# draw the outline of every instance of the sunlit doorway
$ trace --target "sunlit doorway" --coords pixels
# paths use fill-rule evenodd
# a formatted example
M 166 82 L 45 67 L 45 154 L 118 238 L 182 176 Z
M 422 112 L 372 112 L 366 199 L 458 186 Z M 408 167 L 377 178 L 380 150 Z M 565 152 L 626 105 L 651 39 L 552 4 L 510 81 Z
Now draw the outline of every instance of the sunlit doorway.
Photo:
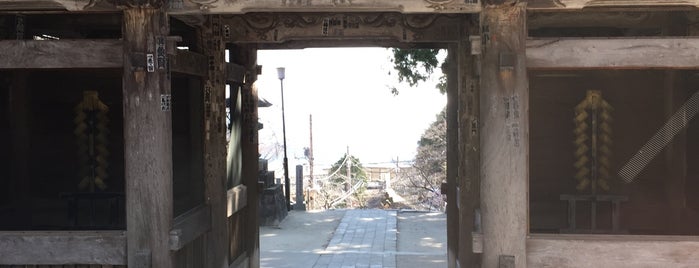
M 399 82 L 397 71 L 393 68 L 391 48 L 320 48 L 289 50 L 258 50 L 257 63 L 262 67 L 256 85 L 260 99 L 272 105 L 259 108 L 260 165 L 268 171 L 266 186 L 284 188 L 283 164 L 282 87 L 284 92 L 284 112 L 292 210 L 280 221 L 266 221 L 262 216 L 260 235 L 261 267 L 325 267 L 331 265 L 377 265 L 402 267 L 423 263 L 422 267 L 447 267 L 445 198 L 440 191 L 441 183 L 446 180 L 446 97 L 437 87 L 442 71 L 438 69 L 426 80 L 413 87 Z M 297 175 L 303 177 L 302 198 L 297 198 Z M 277 67 L 285 67 L 285 79 L 279 80 Z M 265 216 L 270 207 L 262 204 L 260 213 Z M 446 50 L 437 55 L 443 62 Z M 299 209 L 298 202 L 304 202 L 305 210 Z

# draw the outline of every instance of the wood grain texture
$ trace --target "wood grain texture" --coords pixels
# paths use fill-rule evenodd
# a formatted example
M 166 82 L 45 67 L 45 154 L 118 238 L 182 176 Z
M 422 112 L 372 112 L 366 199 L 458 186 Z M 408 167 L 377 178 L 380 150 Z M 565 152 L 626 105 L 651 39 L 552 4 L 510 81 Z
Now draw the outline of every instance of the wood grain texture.
M 177 50 L 175 54 L 171 59 L 171 66 L 172 72 L 187 74 L 202 77 L 208 76 L 208 60 L 206 56 L 198 53 L 185 50 Z
M 699 69 L 699 38 L 688 37 L 684 38 L 589 38 L 581 39 L 539 39 L 527 40 L 527 68 L 532 69 L 673 69 Z
M 120 265 L 126 264 L 126 236 L 124 231 L 61 231 L 57 232 L 41 231 L 33 231 L 31 232 L 0 232 L 0 265 L 7 265 L 31 264 L 42 265 L 75 264 L 97 264 Z
M 31 10 L 62 10 L 66 9 L 60 4 L 52 0 L 4 0 L 0 2 L 0 10 L 10 10 L 14 11 Z
M 532 234 L 527 241 L 527 264 L 531 267 L 584 268 L 611 267 L 621 268 L 670 267 L 699 267 L 699 237 L 691 236 L 642 236 L 620 235 L 538 235 Z
M 173 221 L 172 127 L 170 111 L 161 110 L 161 94 L 170 94 L 170 83 L 165 70 L 158 70 L 151 72 L 137 66 L 145 66 L 145 57 L 136 57 L 132 55 L 144 55 L 148 53 L 155 53 L 155 36 L 166 37 L 169 32 L 167 15 L 159 10 L 144 8 L 132 8 L 123 10 L 124 66 L 123 79 L 124 147 L 125 161 L 128 267 L 149 266 L 167 268 L 173 267 L 173 256 L 170 250 L 169 240 Z
M 213 57 L 214 61 L 212 68 L 208 68 L 208 59 L 207 63 L 207 75 L 202 89 L 204 96 L 204 131 L 205 181 L 206 202 L 211 208 L 211 229 L 207 234 L 207 244 L 206 267 L 213 268 L 227 267 L 229 263 L 228 256 L 228 240 L 229 236 L 226 197 L 226 192 L 229 187 L 226 182 L 226 141 L 225 120 L 226 116 L 225 109 L 225 84 L 223 84 L 225 56 L 224 48 L 221 42 L 220 29 L 215 29 L 212 20 L 215 16 L 207 16 L 207 21 L 198 30 L 199 39 L 197 46 L 207 58 Z M 214 32 L 218 32 L 220 34 L 215 37 Z
M 526 4 L 518 4 L 513 6 L 508 5 L 484 7 L 482 18 L 484 44 L 483 49 L 480 103 L 480 140 L 481 148 L 480 171 L 481 181 L 480 186 L 483 238 L 482 267 L 497 267 L 501 255 L 515 256 L 515 267 L 521 268 L 526 267 L 526 236 L 528 232 L 528 186 L 529 122 L 528 113 L 529 95 L 525 51 L 526 25 Z
M 247 217 L 244 218 L 246 228 L 244 237 L 246 250 L 249 258 L 249 268 L 255 268 L 260 266 L 259 235 L 259 190 L 260 190 L 258 183 L 259 170 L 258 131 L 258 98 L 256 85 L 254 84 L 257 79 L 257 50 L 252 47 L 242 47 L 238 50 L 242 60 L 240 63 L 246 67 L 247 71 L 246 83 L 242 88 L 241 95 L 242 99 L 242 131 L 241 135 L 242 163 L 242 172 L 243 184 L 247 186 L 247 195 L 248 201 L 245 210 Z
M 432 12 L 441 13 L 476 13 L 481 10 L 481 5 L 479 2 L 469 3 L 462 1 L 431 1 L 432 3 L 421 0 L 354 0 L 350 1 L 330 0 L 298 1 L 285 1 L 271 0 L 237 1 L 213 0 L 201 5 L 191 1 L 186 1 L 176 7 L 171 7 L 167 12 L 171 14 L 205 14 L 209 12 L 216 13 L 239 14 L 257 12 L 364 12 L 368 11 L 387 12 L 420 13 L 428 13 Z
M 178 15 L 196 15 L 216 13 L 241 14 L 248 12 L 364 12 L 368 11 L 385 12 L 418 13 L 479 13 L 482 9 L 480 2 L 469 3 L 458 1 L 431 1 L 434 3 L 428 3 L 423 0 L 394 0 L 390 1 L 364 0 L 357 0 L 340 2 L 336 0 L 321 0 L 301 2 L 288 1 L 280 5 L 278 1 L 270 0 L 225 2 L 227 0 L 216 0 L 203 2 L 186 1 L 182 3 L 170 6 L 167 10 L 169 14 Z M 569 0 L 528 0 L 529 10 L 545 12 L 560 11 L 579 11 L 584 8 L 617 9 L 637 10 L 641 8 L 653 8 L 657 10 L 671 10 L 686 9 L 699 6 L 696 0 Z M 0 4 L 0 11 L 18 11 L 22 10 L 45 11 L 119 11 L 116 7 L 108 1 L 99 1 L 93 6 L 89 0 L 3 0 Z M 497 4 L 505 1 L 485 1 L 489 4 Z
M 73 68 L 121 68 L 123 65 L 123 42 L 120 40 L 44 40 L 40 41 L 36 40 L 2 40 L 0 43 L 0 69 L 23 69 L 27 68 L 38 69 Z
M 175 251 L 181 249 L 191 242 L 198 238 L 211 228 L 211 211 L 209 206 L 201 205 L 181 215 L 174 219 L 173 227 L 170 233 L 170 249 Z
M 480 86 L 478 70 L 479 59 L 477 55 L 471 55 L 472 45 L 469 36 L 479 35 L 480 21 L 476 19 L 461 22 L 462 27 L 460 40 L 458 44 L 458 54 L 453 58 L 458 71 L 456 75 L 458 80 L 458 129 L 459 167 L 458 171 L 459 197 L 459 241 L 465 241 L 459 245 L 459 257 L 460 267 L 480 267 L 480 259 L 474 244 L 467 242 L 476 239 L 472 234 L 482 232 L 476 222 L 476 213 L 480 205 L 480 129 L 478 125 L 480 112 L 479 107 Z M 482 253 L 482 243 L 480 247 Z
M 677 9 L 695 7 L 699 4 L 696 0 L 528 0 L 528 10 L 535 11 L 579 11 L 584 8 L 593 9 L 591 8 L 604 9 L 613 9 L 617 10 L 622 9 L 632 10 L 634 9 L 638 10 L 642 8 L 652 9 L 656 11 L 679 10 Z
M 247 191 L 247 186 L 243 185 L 239 185 L 227 191 L 227 215 L 228 217 L 246 207 L 248 202 Z
M 459 123 L 458 116 L 458 95 L 459 91 L 458 86 L 458 79 L 456 76 L 456 70 L 455 55 L 458 50 L 458 45 L 452 44 L 448 47 L 447 86 L 447 95 L 446 116 L 447 120 L 446 141 L 446 146 L 447 150 L 446 155 L 447 162 L 446 179 L 447 186 L 446 190 L 447 200 L 447 205 L 446 209 L 447 217 L 447 237 L 458 237 L 461 228 L 460 217 L 461 212 L 459 208 L 458 191 L 459 187 L 458 182 L 459 155 L 458 138 Z M 457 267 L 457 260 L 460 247 L 460 243 L 459 239 L 449 239 L 447 242 L 447 250 L 448 264 L 450 268 Z

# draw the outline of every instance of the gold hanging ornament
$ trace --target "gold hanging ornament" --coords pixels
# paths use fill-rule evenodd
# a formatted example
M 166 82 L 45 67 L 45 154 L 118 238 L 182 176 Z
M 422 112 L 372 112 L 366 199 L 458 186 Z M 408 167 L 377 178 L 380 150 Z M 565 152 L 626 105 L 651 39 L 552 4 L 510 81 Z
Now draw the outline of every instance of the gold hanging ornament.
M 601 91 L 597 90 L 588 90 L 585 99 L 575 107 L 575 118 L 574 116 L 575 127 L 574 131 L 575 137 L 574 143 L 576 147 L 575 154 L 576 159 L 574 166 L 577 171 L 574 178 L 578 181 L 577 188 L 578 191 L 583 191 L 589 188 L 593 194 L 597 193 L 598 187 L 605 191 L 610 191 L 609 181 L 611 176 L 610 169 L 610 164 L 612 153 L 612 129 L 611 125 L 613 121 L 611 114 L 613 111 L 613 107 L 603 99 Z
M 82 190 L 86 189 L 93 193 L 97 189 L 103 190 L 107 188 L 105 181 L 108 177 L 107 173 L 109 152 L 107 148 L 109 131 L 107 127 L 108 122 L 107 113 L 109 110 L 108 106 L 101 102 L 96 91 L 84 91 L 82 101 L 74 108 L 76 115 L 74 122 L 76 126 L 74 133 L 77 137 L 78 151 L 78 157 L 80 164 L 80 177 L 82 178 L 78 186 Z

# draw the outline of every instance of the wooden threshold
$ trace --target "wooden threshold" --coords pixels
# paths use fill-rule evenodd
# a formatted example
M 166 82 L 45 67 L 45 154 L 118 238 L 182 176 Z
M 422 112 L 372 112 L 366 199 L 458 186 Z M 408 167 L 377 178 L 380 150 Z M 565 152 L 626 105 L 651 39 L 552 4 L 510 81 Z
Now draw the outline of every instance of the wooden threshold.
M 642 267 L 699 267 L 699 237 L 695 236 L 613 235 L 539 234 L 529 234 L 527 241 L 527 262 L 529 267 L 617 267 L 621 268 Z
M 0 236 L 0 265 L 19 265 L 23 264 L 46 265 L 80 264 L 125 265 L 127 260 L 126 253 L 126 240 L 125 231 L 1 231 Z

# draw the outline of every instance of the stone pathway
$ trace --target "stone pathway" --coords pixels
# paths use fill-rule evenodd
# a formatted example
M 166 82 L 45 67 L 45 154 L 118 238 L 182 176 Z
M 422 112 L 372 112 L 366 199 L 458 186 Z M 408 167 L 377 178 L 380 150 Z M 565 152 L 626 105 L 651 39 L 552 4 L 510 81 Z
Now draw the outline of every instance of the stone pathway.
M 326 249 L 315 263 L 314 268 L 396 268 L 396 261 L 397 220 L 396 211 L 374 210 L 348 210 L 343 217 Z

